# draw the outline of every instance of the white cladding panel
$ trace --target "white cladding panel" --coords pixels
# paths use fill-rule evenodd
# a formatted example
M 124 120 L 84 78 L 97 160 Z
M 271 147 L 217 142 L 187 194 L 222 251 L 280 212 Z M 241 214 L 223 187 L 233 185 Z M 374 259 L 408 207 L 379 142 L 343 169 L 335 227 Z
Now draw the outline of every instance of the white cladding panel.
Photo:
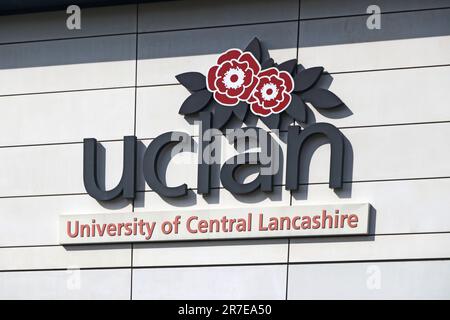
M 38 271 L 0 272 L 0 299 L 68 299 L 83 300 L 100 299 L 125 300 L 130 298 L 130 277 L 131 273 L 130 269 L 104 269 L 90 270 L 68 269 L 67 270 L 49 271 Z
M 450 265 L 449 261 L 412 261 L 408 262 L 358 263 L 291 265 L 289 265 L 289 276 L 288 299 L 450 299 L 450 279 L 448 271 Z
M 273 299 L 278 300 L 285 299 L 286 291 L 286 285 L 285 281 L 287 268 L 286 265 L 269 265 L 265 266 L 236 266 L 168 268 L 135 269 L 133 276 L 133 297 L 136 299 L 208 299 L 212 300 L 217 299 Z
M 449 258 L 450 202 L 450 108 L 450 3 L 446 0 L 377 0 L 381 13 L 381 30 L 369 30 L 366 25 L 369 0 L 298 0 L 230 1 L 185 0 L 82 9 L 82 30 L 67 30 L 65 10 L 0 17 L 0 299 L 131 299 L 233 299 L 438 298 L 450 298 Z M 299 191 L 285 191 L 284 164 L 280 169 L 273 193 L 234 195 L 223 188 L 215 173 L 211 196 L 196 195 L 197 181 L 196 154 L 179 155 L 169 163 L 165 178 L 171 187 L 186 182 L 190 188 L 187 197 L 176 199 L 162 198 L 146 185 L 141 174 L 144 148 L 159 134 L 169 131 L 183 131 L 197 139 L 198 131 L 192 119 L 179 116 L 178 111 L 189 92 L 177 82 L 175 75 L 189 71 L 206 72 L 221 52 L 233 47 L 244 48 L 256 35 L 278 63 L 296 58 L 306 67 L 322 66 L 331 74 L 323 78 L 324 84 L 344 101 L 346 107 L 325 111 L 311 107 L 308 113 L 310 121 L 331 123 L 341 129 L 347 140 L 344 170 L 344 188 L 335 191 L 328 188 L 330 149 L 320 137 L 304 150 L 307 161 L 302 164 Z M 371 203 L 370 236 L 291 239 L 228 240 L 169 243 L 58 246 L 58 219 L 61 214 L 75 214 L 168 211 L 190 212 L 194 209 L 327 204 L 340 202 Z M 115 187 L 122 175 L 123 139 L 127 134 L 138 137 L 137 192 L 135 201 L 118 200 L 100 203 L 87 195 L 83 182 L 83 138 L 96 138 L 101 142 L 100 155 L 106 162 L 100 169 L 99 180 L 108 188 Z M 222 161 L 234 155 L 229 144 L 223 140 Z

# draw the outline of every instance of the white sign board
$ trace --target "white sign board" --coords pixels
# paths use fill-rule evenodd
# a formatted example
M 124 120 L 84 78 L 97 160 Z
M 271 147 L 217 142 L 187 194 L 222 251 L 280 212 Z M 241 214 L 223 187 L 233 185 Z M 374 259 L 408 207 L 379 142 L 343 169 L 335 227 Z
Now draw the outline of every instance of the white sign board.
M 351 204 L 340 204 L 310 205 L 274 207 L 221 209 L 179 210 L 142 213 L 115 213 L 64 215 L 60 215 L 60 244 L 127 242 L 165 241 L 260 238 L 315 236 L 362 235 L 369 233 L 369 203 Z

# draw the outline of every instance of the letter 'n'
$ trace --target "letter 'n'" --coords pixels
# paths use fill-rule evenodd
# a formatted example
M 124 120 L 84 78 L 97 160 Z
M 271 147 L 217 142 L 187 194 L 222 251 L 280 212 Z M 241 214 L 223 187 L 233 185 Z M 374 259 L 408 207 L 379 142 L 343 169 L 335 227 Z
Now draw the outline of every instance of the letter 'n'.
M 110 200 L 122 196 L 127 199 L 134 199 L 135 195 L 135 180 L 136 136 L 124 136 L 123 159 L 123 168 L 122 177 L 118 185 L 111 190 L 106 191 L 101 188 L 98 183 L 97 160 L 97 140 L 93 138 L 84 139 L 83 144 L 84 151 L 83 158 L 83 178 L 85 187 L 89 195 L 98 200 L 103 201 Z
M 298 126 L 290 126 L 288 130 L 288 147 L 287 156 L 286 179 L 286 190 L 298 190 L 299 180 L 299 173 L 301 158 L 301 151 L 304 144 L 312 135 L 320 135 L 325 136 L 330 144 L 331 150 L 329 188 L 341 188 L 343 181 L 344 140 L 342 133 L 333 125 L 326 123 L 317 123 L 307 127 L 303 130 Z

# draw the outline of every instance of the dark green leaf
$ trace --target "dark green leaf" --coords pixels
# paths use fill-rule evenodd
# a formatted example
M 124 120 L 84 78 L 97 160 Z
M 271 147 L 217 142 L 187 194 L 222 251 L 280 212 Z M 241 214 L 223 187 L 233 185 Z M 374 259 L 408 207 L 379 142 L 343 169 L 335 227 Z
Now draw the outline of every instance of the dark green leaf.
M 292 59 L 284 62 L 278 65 L 278 69 L 283 71 L 287 71 L 288 73 L 293 74 L 295 71 L 297 65 L 297 61 L 296 59 Z
M 217 129 L 221 129 L 229 121 L 231 117 L 233 112 L 232 108 L 225 106 L 217 106 L 214 113 L 213 118 L 213 127 Z
M 315 88 L 304 92 L 301 96 L 304 101 L 311 103 L 315 108 L 320 109 L 328 109 L 336 107 L 342 105 L 342 101 L 333 93 L 328 90 L 320 88 Z
M 272 114 L 266 117 L 260 117 L 260 118 L 264 124 L 265 123 L 270 129 L 277 129 L 279 128 L 280 120 L 280 114 Z
M 176 79 L 186 88 L 191 91 L 198 91 L 206 88 L 206 79 L 204 75 L 198 72 L 188 72 L 186 73 L 180 74 L 176 76 Z
M 319 79 L 323 71 L 323 67 L 312 67 L 314 68 L 310 68 L 300 71 L 295 75 L 294 80 L 294 91 L 297 92 L 302 92 L 307 90 L 313 86 Z
M 298 96 L 296 94 L 292 94 L 292 99 L 290 104 L 286 110 L 287 114 L 290 116 L 295 120 L 299 122 L 304 123 L 306 122 L 306 106 L 302 99 Z
M 187 115 L 199 112 L 201 110 L 206 107 L 210 100 L 212 96 L 212 93 L 206 90 L 202 90 L 193 93 L 184 101 L 179 111 L 179 114 L 186 115 Z
M 268 59 L 261 63 L 261 68 L 262 70 L 267 69 L 274 66 L 275 64 L 273 59 L 271 58 Z
M 259 39 L 255 37 L 248 45 L 244 50 L 245 51 L 247 51 L 253 54 L 254 57 L 260 62 L 261 62 L 261 47 Z
M 233 108 L 233 112 L 237 118 L 243 121 L 245 120 L 249 107 L 247 103 L 242 101 L 241 101 L 234 107 Z

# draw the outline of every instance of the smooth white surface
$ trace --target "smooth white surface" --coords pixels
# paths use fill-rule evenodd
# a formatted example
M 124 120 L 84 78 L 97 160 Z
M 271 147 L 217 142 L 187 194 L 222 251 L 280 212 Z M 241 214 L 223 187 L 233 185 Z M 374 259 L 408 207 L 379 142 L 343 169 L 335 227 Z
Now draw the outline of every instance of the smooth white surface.
M 0 299 L 78 299 L 82 300 L 101 299 L 130 299 L 130 269 L 92 270 L 75 270 L 69 269 L 64 271 L 4 272 L 0 272 Z
M 289 265 L 288 299 L 450 299 L 450 275 L 448 271 L 450 266 L 450 261 L 418 261 L 416 262 L 398 262 L 364 263 Z
M 450 101 L 450 93 L 447 89 L 450 85 L 450 67 L 435 67 L 431 68 L 405 69 L 371 72 L 336 74 L 331 76 L 333 80 L 329 89 L 344 101 L 347 107 L 340 107 L 328 110 L 320 110 L 310 107 L 315 116 L 308 114 L 310 120 L 318 122 L 327 122 L 339 127 L 413 123 L 439 121 L 450 121 L 450 108 L 445 107 L 446 101 Z M 328 81 L 326 75 L 323 80 Z
M 0 231 L 0 247 L 11 246 L 54 245 L 58 244 L 58 234 L 57 232 L 59 215 L 65 213 L 83 213 L 102 212 L 131 211 L 131 203 L 126 200 L 116 200 L 106 203 L 104 202 L 100 203 L 88 195 L 73 195 L 71 196 L 27 197 L 25 198 L 6 198 L 0 199 L 1 216 Z
M 286 265 L 273 265 L 271 266 L 250 266 L 228 267 L 166 268 L 136 269 L 133 273 L 133 299 L 208 299 L 212 300 L 219 299 L 284 299 L 286 291 Z
M 288 244 L 287 239 L 265 239 L 263 240 L 245 240 L 213 241 L 169 243 L 135 244 L 133 252 L 133 266 L 173 266 L 239 264 L 285 263 L 287 260 Z
M 84 138 L 94 138 L 98 140 L 121 139 L 126 135 L 133 135 L 134 89 L 118 89 L 114 90 L 101 90 L 33 95 L 23 95 L 7 97 L 0 97 L 0 145 L 4 146 L 32 144 L 75 142 L 82 142 Z
M 450 217 L 448 213 L 450 209 L 450 200 L 447 192 L 450 188 L 450 179 L 430 179 L 424 180 L 385 181 L 345 184 L 343 189 L 335 192 L 326 185 L 312 185 L 300 187 L 299 192 L 293 192 L 292 203 L 318 203 L 326 201 L 366 201 L 371 203 L 376 218 L 372 232 L 379 234 L 402 233 L 437 232 L 446 232 L 450 230 Z
M 186 197 L 176 198 L 165 198 L 160 196 L 155 192 L 138 192 L 135 203 L 135 212 L 142 212 L 152 210 L 169 210 L 175 208 L 186 211 L 196 208 L 209 208 L 240 207 L 253 207 L 259 205 L 268 206 L 289 205 L 290 201 L 290 192 L 285 190 L 284 187 L 274 187 L 273 193 L 269 193 L 257 192 L 251 195 L 234 195 L 225 189 L 212 189 L 210 194 L 207 198 L 197 194 L 195 190 L 189 190 Z
M 137 94 L 137 112 L 136 135 L 140 138 L 155 138 L 161 134 L 171 131 L 179 131 L 194 135 L 194 125 L 185 120 L 178 112 L 185 99 L 189 97 L 190 93 L 187 89 L 180 85 L 175 86 L 147 87 L 138 89 Z
M 81 246 L 68 246 L 30 247 L 8 248 L 0 248 L 0 270 L 18 270 L 49 269 L 78 268 L 131 267 L 131 245 L 127 244 L 113 244 L 115 245 Z
M 450 258 L 450 248 L 449 250 L 450 236 L 449 232 L 442 234 L 421 234 L 399 235 L 383 235 L 371 237 L 354 237 L 307 239 L 291 239 L 290 243 L 289 258 L 289 262 L 321 262 L 344 261 L 386 260 L 429 259 L 439 259 Z
M 347 146 L 344 163 L 344 181 L 359 181 L 393 179 L 406 179 L 426 177 L 445 177 L 450 176 L 450 169 L 447 157 L 450 157 L 450 148 L 446 148 L 447 138 L 450 133 L 450 124 L 445 123 L 441 124 L 433 124 L 362 128 L 341 130 L 345 137 L 350 141 L 351 149 Z M 329 145 L 321 145 L 313 155 L 310 167 L 309 182 L 328 182 L 329 170 Z M 308 181 L 305 176 L 299 180 L 303 182 Z M 304 149 L 309 150 L 310 146 Z M 353 166 L 353 170 L 349 169 Z
M 83 182 L 83 143 L 75 144 L 35 146 L 27 147 L 0 148 L 0 157 L 2 160 L 2 166 L 0 169 L 0 196 L 32 195 L 65 194 L 76 193 L 86 193 Z M 116 186 L 122 176 L 123 156 L 123 142 L 105 142 L 101 144 L 105 150 L 105 158 L 106 168 L 105 174 L 106 188 L 111 188 Z

